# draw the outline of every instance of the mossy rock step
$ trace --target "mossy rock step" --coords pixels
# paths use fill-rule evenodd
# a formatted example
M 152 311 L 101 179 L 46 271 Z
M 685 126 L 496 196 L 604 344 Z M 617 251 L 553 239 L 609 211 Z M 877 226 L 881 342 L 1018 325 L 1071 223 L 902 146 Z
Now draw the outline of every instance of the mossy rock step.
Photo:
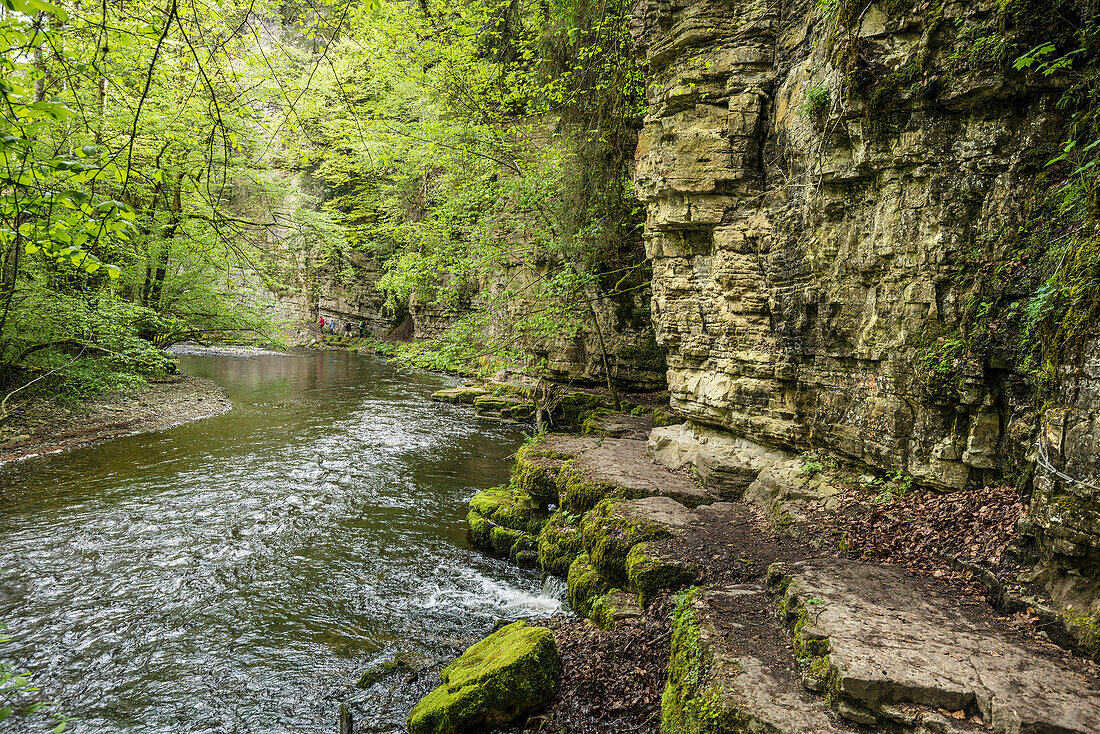
M 570 513 L 584 514 L 606 497 L 629 499 L 653 496 L 668 496 L 689 507 L 712 503 L 716 498 L 705 491 L 689 477 L 656 464 L 648 458 L 646 440 L 636 440 L 550 434 L 538 443 L 521 449 L 513 473 L 513 484 L 538 499 L 557 504 Z
M 713 589 L 696 589 L 679 597 L 673 616 L 672 639 L 666 686 L 662 698 L 661 732 L 708 733 L 731 732 L 769 732 L 773 734 L 837 734 L 858 731 L 836 720 L 823 699 L 806 690 L 790 666 L 790 655 L 772 611 L 770 599 L 763 585 L 749 584 Z
M 521 421 L 529 419 L 534 412 L 534 403 L 527 399 L 504 396 L 498 396 L 490 394 L 483 394 L 474 399 L 473 404 L 476 412 L 481 415 L 497 416 L 506 419 Z
M 605 580 L 614 585 L 628 584 L 627 558 L 633 547 L 640 543 L 667 539 L 683 533 L 699 517 L 696 512 L 667 497 L 649 497 L 635 500 L 605 499 L 582 519 L 581 534 L 583 545 L 593 567 Z
M 566 392 L 559 395 L 561 416 L 567 422 L 579 425 L 583 420 L 586 413 L 596 409 L 614 409 L 614 403 L 610 397 L 602 394 L 579 391 L 573 392 Z
M 647 606 L 660 591 L 676 590 L 692 584 L 700 577 L 700 567 L 696 564 L 672 557 L 662 552 L 664 543 L 660 542 L 642 542 L 633 546 L 628 553 L 625 562 L 626 572 L 630 588 L 636 592 L 638 603 L 643 607 Z
M 521 490 L 507 487 L 497 487 L 477 493 L 470 501 L 470 510 L 476 512 L 496 525 L 529 534 L 538 535 L 551 513 L 541 508 L 540 504 Z
M 586 414 L 583 419 L 582 433 L 586 435 L 646 440 L 650 431 L 654 427 L 651 414 L 637 415 L 604 409 L 597 409 Z
M 473 405 L 477 398 L 483 396 L 488 395 L 489 391 L 483 387 L 477 386 L 465 386 L 437 391 L 431 395 L 431 400 L 439 402 L 445 402 L 455 404 L 464 404 Z
M 642 609 L 634 595 L 617 589 L 612 590 L 594 600 L 591 605 L 590 618 L 597 626 L 606 631 L 612 630 L 624 621 L 641 619 L 643 613 Z
M 538 537 L 537 559 L 539 567 L 546 572 L 559 577 L 567 577 L 569 568 L 575 559 L 583 552 L 583 548 L 578 519 L 573 520 L 561 511 L 556 511 L 544 526 Z
M 499 487 L 480 492 L 471 500 L 467 520 L 474 546 L 508 557 L 520 565 L 534 566 L 538 556 L 538 535 L 547 521 L 549 513 L 541 508 L 539 503 L 521 491 L 506 487 Z
M 407 720 L 409 734 L 460 734 L 486 731 L 509 723 L 543 706 L 556 692 L 561 669 L 560 657 L 551 630 L 516 622 L 502 628 L 471 647 L 441 672 L 442 684 L 426 696 L 414 707 Z
M 517 452 L 512 471 L 511 482 L 514 487 L 545 504 L 557 504 L 560 500 L 556 481 L 558 473 L 565 462 L 572 458 L 573 454 L 564 454 L 545 447 L 557 437 L 552 436 L 537 443 L 525 445 Z
M 609 590 L 609 586 L 605 579 L 598 573 L 592 565 L 589 557 L 586 553 L 581 553 L 569 567 L 567 582 L 567 596 L 570 606 L 578 615 L 586 618 L 590 616 L 594 602 Z

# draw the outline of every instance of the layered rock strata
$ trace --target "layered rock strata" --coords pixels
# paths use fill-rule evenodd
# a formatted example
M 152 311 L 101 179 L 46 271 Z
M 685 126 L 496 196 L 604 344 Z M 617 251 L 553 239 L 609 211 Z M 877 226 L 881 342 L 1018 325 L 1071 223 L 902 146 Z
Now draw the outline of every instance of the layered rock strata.
M 697 425 L 729 431 L 746 445 L 727 471 L 701 460 L 695 469 L 736 497 L 766 451 L 824 449 L 853 464 L 912 477 L 918 483 L 947 491 L 1008 483 L 1028 494 L 1035 465 L 1030 525 L 1047 568 L 1043 580 L 1063 607 L 1072 603 L 1092 628 L 1100 628 L 1100 397 L 1095 333 L 1055 374 L 1053 394 L 1037 398 L 1030 379 L 1014 370 L 1012 346 L 978 357 L 945 349 L 972 329 L 976 311 L 991 305 L 973 299 L 976 261 L 990 263 L 1002 233 L 1021 230 L 1037 177 L 1058 150 L 1065 120 L 1058 103 L 1066 84 L 1056 76 L 1025 75 L 1010 62 L 1046 38 L 1050 9 L 1032 0 L 861 3 L 639 0 L 632 28 L 645 72 L 650 108 L 637 150 L 636 193 L 647 204 L 646 247 L 653 264 L 653 314 L 658 341 L 668 352 L 671 404 Z M 1025 307 L 1032 291 L 1009 283 L 1000 306 Z
M 998 23 L 996 2 L 870 3 L 848 29 L 824 16 L 826 4 L 803 0 L 777 2 L 645 0 L 637 5 L 634 33 L 648 80 L 649 113 L 637 152 L 636 192 L 648 207 L 646 242 L 653 265 L 653 310 L 658 340 L 667 349 L 673 406 L 698 422 L 720 427 L 764 445 L 797 449 L 820 448 L 883 471 L 902 470 L 927 486 L 961 488 L 995 479 L 1007 453 L 1026 454 L 1037 421 L 1015 377 L 991 365 L 965 374 L 958 399 L 940 399 L 920 380 L 915 367 L 923 347 L 964 318 L 952 274 L 976 241 L 1008 223 L 1061 132 L 1054 91 L 1026 87 L 1006 63 L 971 69 L 953 58 L 975 33 Z M 856 70 L 842 68 L 837 43 L 860 44 Z

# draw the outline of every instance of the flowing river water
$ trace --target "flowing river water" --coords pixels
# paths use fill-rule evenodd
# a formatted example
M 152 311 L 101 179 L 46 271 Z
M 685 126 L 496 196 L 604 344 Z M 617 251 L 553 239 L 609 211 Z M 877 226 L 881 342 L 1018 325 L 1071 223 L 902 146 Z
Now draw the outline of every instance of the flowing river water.
M 429 402 L 430 393 L 456 383 L 443 375 L 401 369 L 375 358 L 335 352 L 297 354 L 185 354 L 180 361 L 184 372 L 213 379 L 228 388 L 235 408 L 217 418 L 0 467 L 0 616 L 13 640 L 0 646 L 0 658 L 34 670 L 43 695 L 76 719 L 69 732 L 318 732 L 336 734 L 339 703 L 351 703 L 357 732 L 403 732 L 405 713 L 432 684 L 431 673 L 390 675 L 366 690 L 354 686 L 360 671 L 401 651 L 423 664 L 450 658 L 499 620 L 548 616 L 561 608 L 557 590 L 544 588 L 538 575 L 482 555 L 467 544 L 465 502 L 478 490 L 507 481 L 509 458 L 523 438 L 519 429 L 475 417 L 467 408 Z M 0 731 L 31 731 L 30 720 L 10 718 Z

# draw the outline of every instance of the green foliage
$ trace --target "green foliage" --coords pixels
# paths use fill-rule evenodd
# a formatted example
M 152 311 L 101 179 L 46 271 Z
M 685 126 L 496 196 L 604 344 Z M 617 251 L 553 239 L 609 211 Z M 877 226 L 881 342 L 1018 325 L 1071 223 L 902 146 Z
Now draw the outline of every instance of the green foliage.
M 140 383 L 140 377 L 164 375 L 169 360 L 157 348 L 189 338 L 261 332 L 266 326 L 246 297 L 270 274 L 257 265 L 267 226 L 252 219 L 250 193 L 260 199 L 280 186 L 266 175 L 263 106 L 279 81 L 256 72 L 264 64 L 253 54 L 242 24 L 249 12 L 266 13 L 267 3 L 222 3 L 217 18 L 192 3 L 171 3 L 168 7 L 64 4 L 64 8 L 35 0 L 11 0 L 7 8 L 34 8 L 34 13 L 7 13 L 0 20 L 0 179 L 0 378 L 9 388 L 44 376 L 35 389 L 55 387 L 76 398 Z M 310 225 L 309 214 L 288 219 Z
M 805 89 L 805 100 L 802 106 L 801 111 L 804 116 L 809 117 L 817 118 L 825 114 L 828 110 L 831 103 L 831 91 L 827 85 L 819 85 L 809 84 Z
M 804 476 L 812 477 L 824 471 L 830 471 L 835 470 L 837 466 L 835 458 L 828 454 L 814 451 L 802 452 L 800 456 L 803 462 L 799 472 Z
M 875 493 L 870 501 L 874 504 L 889 504 L 898 498 L 903 497 L 911 490 L 914 480 L 899 469 L 883 477 L 875 477 L 863 483 L 863 490 Z
M 282 159 L 322 186 L 321 207 L 348 230 L 344 251 L 359 250 L 387 263 L 379 287 L 389 295 L 388 307 L 398 315 L 406 305 L 459 315 L 476 302 L 476 312 L 458 321 L 430 343 L 405 352 L 408 360 L 421 365 L 471 373 L 484 357 L 537 360 L 531 345 L 573 338 L 593 325 L 593 305 L 611 299 L 622 323 L 631 322 L 649 281 L 640 239 L 642 208 L 635 199 L 629 174 L 644 103 L 641 74 L 634 59 L 626 3 L 579 0 L 552 4 L 495 0 L 435 0 L 412 6 L 385 4 L 372 15 L 352 17 L 347 40 L 335 43 L 333 64 L 321 69 L 287 126 L 300 136 L 288 145 Z

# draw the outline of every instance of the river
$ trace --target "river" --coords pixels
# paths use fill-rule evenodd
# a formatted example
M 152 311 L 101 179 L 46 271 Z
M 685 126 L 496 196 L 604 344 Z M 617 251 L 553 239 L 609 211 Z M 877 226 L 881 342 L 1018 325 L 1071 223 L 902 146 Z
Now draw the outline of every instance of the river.
M 13 640 L 0 646 L 0 658 L 34 670 L 43 696 L 76 719 L 69 732 L 288 732 L 336 734 L 339 703 L 352 704 L 357 732 L 403 732 L 405 713 L 431 685 L 431 676 L 390 676 L 365 691 L 353 685 L 370 664 L 404 651 L 421 660 L 447 660 L 501 619 L 545 617 L 561 608 L 556 589 L 544 590 L 539 576 L 483 555 L 469 547 L 464 519 L 467 501 L 477 490 L 507 481 L 509 458 L 523 438 L 519 428 L 477 418 L 466 408 L 429 402 L 431 392 L 456 384 L 447 376 L 398 368 L 378 358 L 335 352 L 229 356 L 197 352 L 180 356 L 182 370 L 225 385 L 236 407 L 221 417 L 0 467 L 0 616 Z M 10 718 L 0 731 L 29 731 L 29 721 Z

